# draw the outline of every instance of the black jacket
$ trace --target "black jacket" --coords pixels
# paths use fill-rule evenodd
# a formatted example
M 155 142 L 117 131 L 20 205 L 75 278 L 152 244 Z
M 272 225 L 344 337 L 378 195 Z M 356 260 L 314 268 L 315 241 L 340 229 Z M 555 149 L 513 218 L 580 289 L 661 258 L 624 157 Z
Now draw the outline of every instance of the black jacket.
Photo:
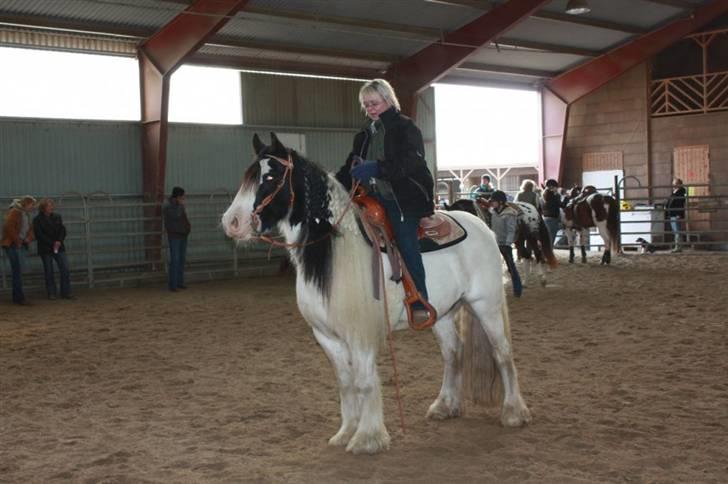
M 62 242 L 58 252 L 65 251 L 65 247 L 63 243 L 66 237 L 66 230 L 63 224 L 61 216 L 55 213 L 48 215 L 40 212 L 33 220 L 33 228 L 37 242 L 37 251 L 39 256 L 52 254 L 53 250 L 53 243 L 57 241 Z
M 406 215 L 421 217 L 428 216 L 434 213 L 434 180 L 424 158 L 424 145 L 421 133 L 413 121 L 392 107 L 379 116 L 385 129 L 384 144 L 385 158 L 378 161 L 380 172 L 379 178 L 390 182 L 402 212 Z M 354 156 L 366 157 L 370 134 L 368 126 L 355 136 L 352 152 L 343 166 L 335 176 L 347 189 L 351 189 L 352 181 L 350 174 L 351 164 Z
M 685 187 L 680 187 L 674 191 L 668 199 L 666 205 L 666 210 L 668 217 L 674 217 L 685 218 L 686 192 Z
M 164 223 L 168 236 L 174 238 L 183 238 L 187 237 L 191 230 L 191 226 L 186 214 L 185 207 L 174 199 L 170 198 L 168 202 L 164 205 L 163 212 Z

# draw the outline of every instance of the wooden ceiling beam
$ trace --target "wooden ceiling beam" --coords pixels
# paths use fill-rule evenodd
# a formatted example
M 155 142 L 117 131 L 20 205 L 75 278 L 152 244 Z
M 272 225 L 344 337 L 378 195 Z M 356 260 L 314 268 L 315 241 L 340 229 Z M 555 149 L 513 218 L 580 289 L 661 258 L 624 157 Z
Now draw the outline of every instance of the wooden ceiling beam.
M 642 0 L 649 3 L 667 6 L 683 9 L 691 10 L 696 8 L 699 6 L 686 0 Z
M 273 59 L 266 59 L 250 57 L 207 55 L 198 53 L 187 59 L 186 64 L 233 68 L 241 70 L 256 70 L 322 76 L 343 77 L 359 79 L 370 79 L 382 76 L 382 71 L 375 69 L 337 64 L 315 63 Z
M 602 54 L 600 51 L 557 44 L 553 44 L 534 41 L 524 40 L 507 37 L 502 37 L 493 42 L 497 44 L 504 46 L 522 47 L 522 48 L 548 52 L 554 53 L 569 54 L 587 57 L 596 57 Z
M 458 66 L 455 70 L 460 71 L 482 72 L 501 73 L 534 78 L 549 79 L 555 77 L 556 73 L 548 71 L 527 68 L 523 68 L 471 62 L 467 62 Z

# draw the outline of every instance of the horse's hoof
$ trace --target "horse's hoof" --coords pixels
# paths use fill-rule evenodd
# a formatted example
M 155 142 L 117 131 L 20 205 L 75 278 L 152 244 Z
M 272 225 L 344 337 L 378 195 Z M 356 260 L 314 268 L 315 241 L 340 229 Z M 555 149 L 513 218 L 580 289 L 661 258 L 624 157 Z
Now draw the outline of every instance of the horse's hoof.
M 329 439 L 328 444 L 332 446 L 346 446 L 349 442 L 351 438 L 354 433 L 355 429 L 347 429 L 341 428 L 334 436 Z
M 527 424 L 531 422 L 532 418 L 530 411 L 522 401 L 517 405 L 508 405 L 503 407 L 501 415 L 501 422 L 504 427 L 519 427 Z
M 581 262 L 584 264 L 588 263 L 587 262 L 587 257 L 586 259 L 585 257 L 581 259 Z
M 540 282 L 540 283 L 542 287 L 546 287 L 547 286 L 547 282 L 546 278 L 542 278 Z
M 346 447 L 346 451 L 351 452 L 354 454 L 375 454 L 389 449 L 390 441 L 391 440 L 389 435 L 385 428 L 379 431 L 370 433 L 356 432 Z
M 574 258 L 570 257 L 569 259 L 569 263 L 574 263 Z
M 433 420 L 447 420 L 445 419 L 460 417 L 462 413 L 458 407 L 452 408 L 447 405 L 438 398 L 436 401 L 432 403 L 428 410 L 426 417 Z

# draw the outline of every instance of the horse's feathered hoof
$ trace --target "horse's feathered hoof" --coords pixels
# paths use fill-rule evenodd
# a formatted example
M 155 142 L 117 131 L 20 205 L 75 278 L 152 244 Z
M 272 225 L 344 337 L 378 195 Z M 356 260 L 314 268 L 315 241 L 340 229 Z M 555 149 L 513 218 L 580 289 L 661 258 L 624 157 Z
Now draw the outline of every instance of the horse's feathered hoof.
M 426 416 L 430 419 L 435 420 L 445 420 L 451 418 L 455 418 L 461 416 L 461 412 L 458 407 L 452 408 L 444 402 L 438 398 L 435 402 L 433 402 L 429 408 Z
M 356 429 L 354 428 L 348 429 L 342 428 L 334 436 L 329 439 L 328 444 L 332 446 L 346 446 L 349 442 Z
M 530 411 L 522 401 L 515 405 L 505 405 L 502 410 L 501 415 L 501 422 L 504 427 L 519 427 L 527 424 L 531 422 L 532 418 Z
M 386 429 L 382 428 L 379 432 L 372 432 L 368 433 L 360 432 L 355 433 L 354 435 L 347 445 L 346 450 L 355 454 L 375 454 L 389 449 L 391 439 Z

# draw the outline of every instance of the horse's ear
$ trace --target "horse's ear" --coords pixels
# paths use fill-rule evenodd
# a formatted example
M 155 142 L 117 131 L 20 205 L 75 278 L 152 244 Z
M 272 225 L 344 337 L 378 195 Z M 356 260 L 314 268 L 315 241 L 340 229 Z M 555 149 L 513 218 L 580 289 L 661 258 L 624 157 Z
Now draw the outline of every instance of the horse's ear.
M 255 133 L 253 139 L 253 144 L 254 150 L 256 155 L 259 155 L 266 147 L 262 142 L 259 137 L 257 133 Z
M 285 146 L 279 140 L 274 132 L 270 132 L 271 140 L 271 146 L 274 152 L 285 152 L 286 150 Z

